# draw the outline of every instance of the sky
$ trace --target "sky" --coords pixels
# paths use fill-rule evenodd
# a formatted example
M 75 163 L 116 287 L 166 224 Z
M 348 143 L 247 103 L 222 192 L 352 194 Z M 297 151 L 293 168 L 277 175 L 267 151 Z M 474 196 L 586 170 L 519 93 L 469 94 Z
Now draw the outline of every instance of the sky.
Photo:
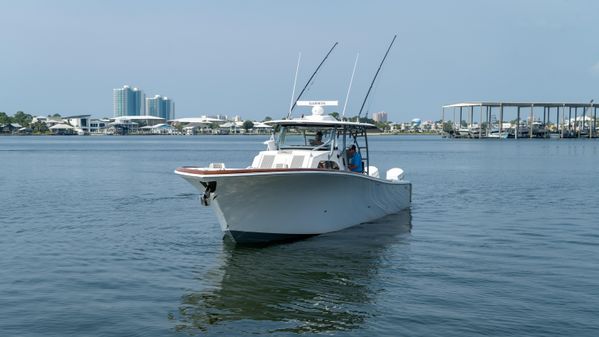
M 386 111 L 392 121 L 440 119 L 442 105 L 466 101 L 599 101 L 599 2 L 578 0 L 366 1 L 339 0 L 269 1 L 265 0 L 243 1 L 136 1 L 108 0 L 66 1 L 0 0 L 0 110 L 11 115 L 20 110 L 33 115 L 59 114 L 63 115 L 90 114 L 96 117 L 112 117 L 112 89 L 128 85 L 138 87 L 149 97 L 159 94 L 172 98 L 176 104 L 176 118 L 218 114 L 260 120 L 267 116 L 277 118 L 285 116 L 289 107 L 299 52 L 301 56 L 296 95 L 334 42 L 339 43 L 302 99 L 319 100 L 339 100 L 340 106 L 333 111 L 342 111 L 356 55 L 359 59 L 345 115 L 356 115 L 387 47 L 394 35 L 398 36 L 366 105 L 365 112 Z M 308 112 L 298 108 L 293 115 Z

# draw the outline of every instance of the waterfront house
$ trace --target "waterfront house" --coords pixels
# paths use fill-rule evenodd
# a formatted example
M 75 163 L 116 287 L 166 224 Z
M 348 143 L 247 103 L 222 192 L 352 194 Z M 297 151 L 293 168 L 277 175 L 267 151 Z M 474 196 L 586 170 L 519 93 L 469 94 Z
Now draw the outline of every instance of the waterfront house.
M 227 122 L 223 124 L 220 125 L 218 132 L 220 134 L 235 134 L 239 133 L 242 128 L 242 123 L 240 122 L 235 122 L 231 121 L 233 122 Z
M 151 126 L 146 126 L 139 128 L 140 133 L 144 134 L 163 135 L 172 135 L 177 133 L 178 132 L 176 128 L 167 124 L 163 123 L 164 124 L 159 124 Z
M 14 132 L 19 135 L 31 135 L 33 131 L 34 130 L 28 127 L 23 127 Z
M 91 115 L 77 115 L 73 116 L 68 116 L 63 118 L 63 121 L 72 126 L 76 129 L 78 133 L 88 134 L 90 133 Z
M 48 128 L 55 135 L 73 135 L 77 133 L 74 127 L 70 125 L 62 123 L 58 123 Z
M 107 124 L 107 128 L 106 133 L 109 134 L 125 135 L 130 134 L 136 134 L 140 131 L 140 127 L 151 126 L 163 124 L 167 121 L 164 118 L 152 116 L 120 116 L 118 117 L 111 118 L 111 122 Z
M 261 122 L 254 122 L 253 128 L 252 128 L 254 133 L 261 134 L 270 134 L 272 131 L 272 126 Z
M 19 129 L 23 127 L 20 124 L 16 123 L 8 123 L 6 124 L 1 124 L 0 127 L 0 133 L 3 134 L 10 134 L 14 133 Z
M 107 134 L 118 135 L 126 135 L 132 133 L 136 133 L 139 127 L 138 123 L 129 120 L 123 119 L 118 119 L 108 124 Z
M 91 119 L 90 122 L 89 126 L 89 130 L 90 134 L 105 134 L 107 130 L 110 120 L 108 119 Z
M 210 134 L 215 133 L 219 131 L 220 126 L 221 126 L 228 121 L 220 117 L 221 116 L 211 117 L 204 115 L 200 117 L 188 117 L 175 119 L 167 121 L 172 125 L 175 126 L 179 125 L 183 126 L 184 133 L 187 135 L 204 134 Z

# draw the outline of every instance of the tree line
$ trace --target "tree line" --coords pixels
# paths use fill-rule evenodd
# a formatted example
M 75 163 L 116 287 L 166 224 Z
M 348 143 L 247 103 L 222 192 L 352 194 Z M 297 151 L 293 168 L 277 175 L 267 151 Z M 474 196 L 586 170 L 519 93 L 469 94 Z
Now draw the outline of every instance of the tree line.
M 33 118 L 34 117 L 29 114 L 25 113 L 22 111 L 17 111 L 13 116 L 9 116 L 4 112 L 0 112 L 0 125 L 7 124 L 16 123 L 22 126 L 23 127 L 29 127 Z
M 12 116 L 10 116 L 4 112 L 0 112 L 0 125 L 13 124 L 18 124 L 22 127 L 31 128 L 33 133 L 40 134 L 48 133 L 50 131 L 45 123 L 38 121 L 34 123 L 32 122 L 33 116 L 22 111 L 18 111 Z M 61 115 L 57 113 L 53 115 L 48 115 L 48 117 L 56 117 L 60 119 Z

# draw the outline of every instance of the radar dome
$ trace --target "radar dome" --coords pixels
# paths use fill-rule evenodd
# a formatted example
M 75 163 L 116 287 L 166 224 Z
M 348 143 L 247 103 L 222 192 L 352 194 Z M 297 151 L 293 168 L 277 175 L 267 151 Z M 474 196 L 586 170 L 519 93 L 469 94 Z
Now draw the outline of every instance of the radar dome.
M 324 108 L 323 110 L 322 106 L 313 106 L 312 109 L 312 114 L 316 116 L 320 116 L 324 115 Z

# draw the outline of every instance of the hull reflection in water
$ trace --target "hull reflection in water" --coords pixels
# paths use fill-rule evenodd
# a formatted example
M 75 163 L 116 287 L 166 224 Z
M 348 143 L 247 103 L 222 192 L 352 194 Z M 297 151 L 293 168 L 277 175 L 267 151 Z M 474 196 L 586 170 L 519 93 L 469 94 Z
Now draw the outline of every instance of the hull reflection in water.
M 408 248 L 411 219 L 410 209 L 400 213 L 385 217 L 372 223 L 364 224 L 331 235 L 327 234 L 291 244 L 270 246 L 265 248 L 239 247 L 230 244 L 223 246 L 223 265 L 212 273 L 206 273 L 202 278 L 203 283 L 208 282 L 210 289 L 184 294 L 178 311 L 168 315 L 175 322 L 177 331 L 193 332 L 204 331 L 227 333 L 234 335 L 279 332 L 326 332 L 359 328 L 368 318 L 376 313 L 376 300 L 385 292 L 384 281 L 376 279 L 380 268 L 402 266 L 406 259 L 394 257 L 391 262 L 385 255 L 391 245 L 404 245 Z M 213 281 L 207 280 L 211 275 L 217 275 Z

